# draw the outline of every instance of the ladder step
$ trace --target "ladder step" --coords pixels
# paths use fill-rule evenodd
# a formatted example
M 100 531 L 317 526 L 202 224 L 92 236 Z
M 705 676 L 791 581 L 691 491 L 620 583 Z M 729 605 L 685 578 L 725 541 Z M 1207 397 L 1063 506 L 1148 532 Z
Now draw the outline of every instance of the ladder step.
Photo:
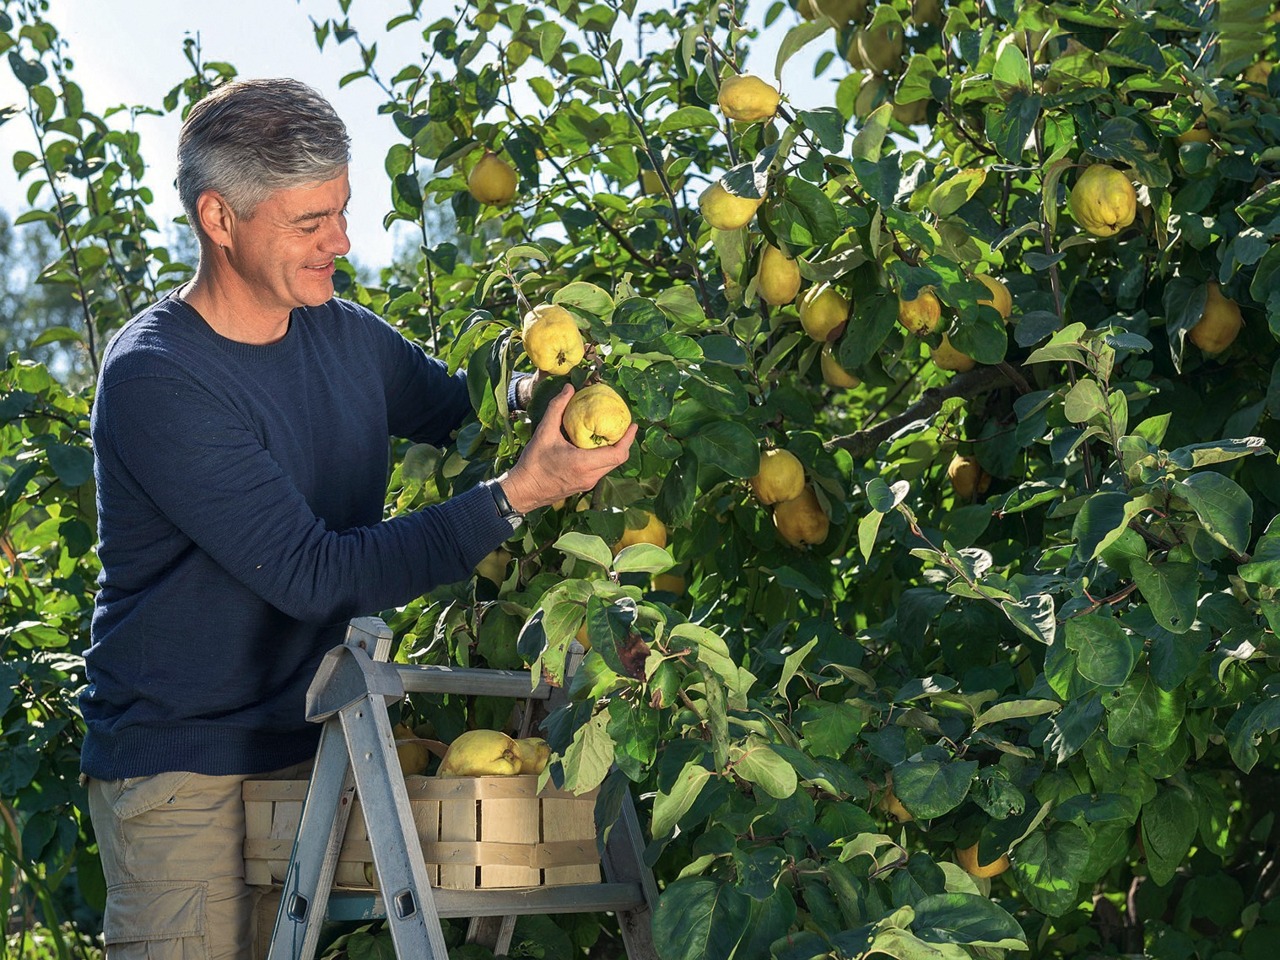
M 450 693 L 543 700 L 548 699 L 553 689 L 543 680 L 534 686 L 530 671 L 501 670 L 484 668 L 462 668 L 408 664 L 395 664 L 395 669 L 407 693 Z
M 637 908 L 644 903 L 640 883 L 622 883 L 572 884 L 559 886 L 463 891 L 435 888 L 431 891 L 438 913 L 442 918 L 619 911 Z M 360 921 L 385 917 L 385 909 L 380 896 L 367 892 L 334 889 L 330 895 L 327 916 L 334 921 Z

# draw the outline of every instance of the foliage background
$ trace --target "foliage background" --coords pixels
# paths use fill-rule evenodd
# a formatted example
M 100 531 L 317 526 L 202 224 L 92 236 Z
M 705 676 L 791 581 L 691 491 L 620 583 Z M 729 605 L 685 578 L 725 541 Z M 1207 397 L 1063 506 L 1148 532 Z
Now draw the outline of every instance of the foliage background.
M 1277 934 L 1275 589 L 1280 585 L 1274 372 L 1280 317 L 1280 78 L 1240 79 L 1279 39 L 1265 3 L 953 3 L 941 9 L 820 2 L 816 21 L 776 3 L 767 17 L 793 23 L 778 60 L 801 53 L 839 81 L 833 103 L 763 124 L 729 125 L 715 107 L 717 80 L 746 61 L 752 33 L 735 4 L 475 3 L 449 13 L 412 1 L 385 28 L 422 34 L 420 63 L 378 61 L 379 16 L 348 0 L 316 18 L 316 42 L 353 63 L 345 82 L 376 84 L 405 139 L 388 153 L 389 221 L 418 225 L 420 249 L 376 278 L 342 274 L 342 294 L 366 303 L 469 375 L 476 414 L 450 451 L 397 447 L 388 509 L 411 509 L 498 472 L 515 457 L 531 426 L 504 408 L 524 304 L 550 298 L 570 308 L 598 347 L 573 380 L 601 377 L 625 394 L 643 431 L 630 463 L 583 502 L 531 518 L 500 586 L 477 579 L 389 612 L 405 659 L 562 669 L 565 649 L 584 621 L 593 649 L 546 733 L 561 756 L 553 775 L 578 789 L 602 784 L 601 825 L 625 788 L 637 795 L 653 841 L 647 854 L 664 889 L 654 928 L 663 957 L 987 956 L 1012 949 L 1038 957 L 1142 953 L 1168 958 L 1266 955 Z M 25 90 L 39 149 L 12 158 L 32 205 L 15 227 L 51 261 L 5 331 L 12 353 L 0 392 L 4 582 L 0 897 L 13 953 L 88 952 L 104 892 L 76 777 L 79 688 L 96 565 L 87 413 L 101 344 L 132 313 L 189 274 L 190 261 L 157 242 L 139 139 L 98 114 L 74 79 L 45 2 L 9 0 L 0 15 L 0 46 Z M 772 309 L 754 297 L 754 266 L 761 237 L 798 256 L 808 283 L 833 283 L 854 305 L 836 357 L 863 380 L 853 391 L 827 388 L 793 305 Z M 786 546 L 746 487 L 763 444 L 796 453 L 832 522 L 826 542 L 804 552 Z M 1138 187 L 1138 220 L 1112 239 L 1090 237 L 1066 213 L 1066 196 L 1084 164 L 1122 168 Z M 955 376 L 928 362 L 932 346 L 895 325 L 899 297 L 936 288 L 952 342 L 980 364 Z M 517 953 L 613 955 L 617 940 L 596 918 L 526 923 Z M 1244 333 L 1224 354 L 1208 358 L 1187 341 L 1213 279 L 1243 309 Z M 522 178 L 512 207 L 479 207 L 464 188 L 482 146 L 501 150 Z M 766 199 L 750 229 L 714 232 L 698 215 L 697 194 L 719 177 L 733 193 Z M 504 723 L 509 702 L 420 703 L 411 718 L 447 740 L 466 726 Z M 162 98 L 176 112 L 234 74 L 232 65 L 192 58 L 192 76 Z M 975 503 L 956 496 L 945 475 L 955 451 L 974 454 L 994 482 Z M 845 60 L 861 29 L 904 39 L 879 76 Z M 671 529 L 669 547 L 608 548 L 646 509 Z M 975 842 L 984 863 L 1009 851 L 1011 871 L 975 880 L 954 864 L 954 850 Z M 981 302 L 980 271 L 1001 277 L 1015 297 L 1009 325 Z M 367 957 L 387 947 L 372 928 L 349 932 L 333 949 Z M 899 825 L 883 812 L 891 788 L 915 818 Z M 654 589 L 650 576 L 673 566 L 684 592 Z M 924 103 L 923 122 L 905 126 L 903 108 Z M 641 170 L 660 171 L 660 189 L 642 190 Z M 458 232 L 442 232 L 439 204 L 449 207 Z M 1177 138 L 1207 122 L 1207 143 Z

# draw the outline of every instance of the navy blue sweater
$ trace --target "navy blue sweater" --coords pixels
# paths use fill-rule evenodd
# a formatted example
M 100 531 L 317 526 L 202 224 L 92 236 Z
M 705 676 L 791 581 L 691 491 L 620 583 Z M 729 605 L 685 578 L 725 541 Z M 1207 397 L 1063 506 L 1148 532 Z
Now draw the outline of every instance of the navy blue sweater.
M 303 718 L 304 693 L 324 652 L 340 641 L 348 619 L 404 604 L 435 586 L 469 577 L 477 561 L 511 534 L 487 490 L 479 487 L 435 506 L 383 521 L 390 435 L 443 445 L 470 409 L 463 374 L 453 375 L 371 312 L 343 300 L 293 311 L 287 335 L 270 345 L 248 345 L 223 338 L 184 302 L 167 298 L 133 319 L 114 339 L 103 362 L 92 417 L 102 570 L 86 661 L 90 684 L 80 700 L 87 725 L 82 771 L 103 780 L 182 769 L 207 774 L 255 774 L 299 762 L 313 754 L 320 729 Z

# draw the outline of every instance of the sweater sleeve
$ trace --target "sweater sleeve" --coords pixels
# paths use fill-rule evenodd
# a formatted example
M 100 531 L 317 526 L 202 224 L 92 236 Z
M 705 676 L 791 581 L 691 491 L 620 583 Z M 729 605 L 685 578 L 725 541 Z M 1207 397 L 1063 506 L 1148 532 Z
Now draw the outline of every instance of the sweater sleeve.
M 339 531 L 328 530 L 253 431 L 236 414 L 195 384 L 169 376 L 141 376 L 119 381 L 99 390 L 96 442 L 110 444 L 112 456 L 128 474 L 138 494 L 153 503 L 155 510 L 235 578 L 277 609 L 302 622 L 326 623 L 403 604 L 441 584 L 468 578 L 479 560 L 511 534 L 483 486 L 436 505 L 368 526 Z

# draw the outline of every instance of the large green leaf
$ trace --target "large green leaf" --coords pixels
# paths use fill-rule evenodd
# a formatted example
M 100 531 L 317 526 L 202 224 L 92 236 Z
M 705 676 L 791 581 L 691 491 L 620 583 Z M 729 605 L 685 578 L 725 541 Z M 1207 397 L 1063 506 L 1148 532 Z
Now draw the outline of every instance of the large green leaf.
M 1173 488 L 1175 494 L 1187 500 L 1210 535 L 1233 551 L 1243 553 L 1248 545 L 1253 514 L 1253 502 L 1247 492 L 1231 479 L 1221 474 L 1207 471 L 1191 475 Z
M 1130 565 L 1130 572 L 1159 625 L 1174 634 L 1184 634 L 1194 623 L 1199 595 L 1199 574 L 1195 565 L 1175 562 L 1152 564 L 1135 558 Z
M 651 830 L 653 837 L 658 838 L 664 836 L 674 829 L 679 820 L 692 806 L 713 775 L 704 767 L 700 759 L 694 759 L 687 762 L 680 772 L 669 790 L 659 790 L 654 800 Z
M 1051 828 L 1034 832 L 1019 844 L 1012 874 L 1019 891 L 1033 908 L 1052 917 L 1061 916 L 1076 908 L 1079 901 L 1079 883 L 1089 859 L 1089 842 L 1084 830 L 1072 824 L 1059 824 Z
M 697 456 L 701 463 L 715 466 L 731 476 L 745 479 L 753 477 L 759 470 L 759 447 L 752 432 L 739 422 L 720 420 L 707 425 L 686 440 L 686 444 Z
M 1126 630 L 1113 618 L 1095 613 L 1069 619 L 1065 627 L 1065 642 L 1077 655 L 1076 667 L 1084 678 L 1103 686 L 1118 687 L 1127 680 L 1134 667 L 1136 659 L 1134 647 Z
M 769 742 L 753 736 L 739 749 L 731 750 L 730 757 L 735 772 L 745 780 L 758 786 L 765 794 L 783 800 L 794 793 L 797 785 L 797 774 L 792 765 L 772 750 Z
M 1197 827 L 1197 812 L 1190 796 L 1177 786 L 1161 786 L 1154 798 L 1143 806 L 1141 822 L 1148 869 L 1152 880 L 1162 886 L 1168 884 L 1184 860 L 1194 839 Z
M 1014 949 L 1027 949 L 1025 935 L 1015 919 L 991 898 L 970 893 L 947 893 L 926 896 L 914 904 L 915 916 L 912 926 L 913 932 L 924 941 L 945 942 L 995 948 Z
M 1161 690 L 1148 673 L 1140 672 L 1133 675 L 1123 687 L 1104 696 L 1103 702 L 1107 712 L 1107 737 L 1116 746 L 1133 746 L 1147 744 L 1158 749 L 1165 749 L 1173 742 L 1180 728 L 1185 709 L 1186 691 L 1183 686 L 1171 691 Z
M 747 928 L 751 914 L 751 900 L 730 886 L 708 878 L 685 878 L 674 882 L 665 889 L 659 898 L 653 918 L 654 941 L 662 960 L 729 960 Z
M 958 807 L 965 799 L 978 769 L 978 764 L 973 761 L 955 761 L 949 762 L 908 760 L 894 766 L 894 792 L 916 818 L 925 819 L 941 816 Z

